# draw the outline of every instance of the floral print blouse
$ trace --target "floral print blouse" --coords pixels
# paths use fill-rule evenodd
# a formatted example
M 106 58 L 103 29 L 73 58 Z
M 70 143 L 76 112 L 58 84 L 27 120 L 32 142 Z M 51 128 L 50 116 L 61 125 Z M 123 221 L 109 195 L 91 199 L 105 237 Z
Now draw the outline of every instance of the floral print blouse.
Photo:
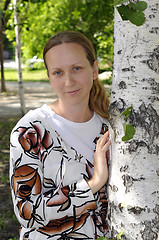
M 93 174 L 93 165 L 72 147 L 62 140 L 58 133 L 56 132 L 44 116 L 37 109 L 28 113 L 20 120 L 12 131 L 11 136 L 10 159 L 10 178 L 12 197 L 16 216 L 21 225 L 20 235 L 20 239 L 31 240 L 60 239 L 96 239 L 100 236 L 107 234 L 106 214 L 107 210 L 107 204 L 106 187 L 102 188 L 99 192 L 93 195 L 89 186 L 86 181 L 91 178 Z M 95 140 L 107 130 L 107 125 L 103 123 L 100 135 Z

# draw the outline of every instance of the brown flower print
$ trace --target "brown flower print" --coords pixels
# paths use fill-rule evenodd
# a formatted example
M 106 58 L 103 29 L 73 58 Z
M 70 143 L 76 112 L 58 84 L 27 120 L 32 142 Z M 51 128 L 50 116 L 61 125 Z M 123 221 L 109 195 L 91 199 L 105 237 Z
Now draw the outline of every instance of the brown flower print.
M 55 206 L 60 206 L 59 210 L 57 211 L 64 211 L 70 207 L 71 203 L 70 197 L 68 196 L 69 192 L 69 188 L 70 187 L 66 186 L 60 189 L 59 190 L 56 194 L 47 201 L 47 205 L 48 207 Z
M 18 131 L 20 133 L 19 137 L 19 141 L 26 154 L 33 158 L 37 158 L 43 161 L 49 152 L 48 151 L 53 145 L 53 140 L 51 139 L 49 131 L 48 131 L 42 127 L 41 122 L 37 121 L 32 122 L 34 123 L 30 123 L 31 126 L 27 128 L 25 127 L 20 127 L 15 131 Z
M 36 195 L 40 193 L 41 191 L 41 182 L 40 177 L 36 169 L 26 165 L 22 165 L 24 166 L 19 167 L 16 169 L 12 178 L 12 183 L 14 191 L 15 196 L 19 197 L 22 199 L 24 199 L 28 197 L 32 194 Z
M 57 235 L 65 237 L 65 238 L 59 238 L 61 239 L 65 239 L 67 237 L 69 240 L 69 237 L 73 237 L 73 236 L 77 238 L 82 237 L 81 233 L 75 232 L 79 229 L 84 225 L 86 221 L 89 216 L 89 213 L 84 213 L 78 218 L 73 216 L 67 217 L 69 216 L 66 216 L 60 219 L 51 220 L 45 227 L 42 227 L 38 229 L 39 232 L 49 236 L 50 237 L 57 236 Z M 84 239 L 86 239 L 86 235 L 83 235 Z
M 39 196 L 37 200 L 34 207 L 33 205 L 29 198 L 32 193 L 34 196 L 40 194 L 41 192 L 41 182 L 40 177 L 37 171 L 37 169 L 35 169 L 29 166 L 25 165 L 22 166 L 17 168 L 14 173 L 12 177 L 12 185 L 14 192 L 15 196 L 21 198 L 22 200 L 18 202 L 17 206 L 19 211 L 19 214 L 23 219 L 31 221 L 31 224 L 33 224 L 34 219 L 37 219 L 41 220 L 40 217 L 41 216 L 36 215 L 35 212 L 36 208 L 39 206 L 41 200 Z
M 48 224 L 47 226 L 38 229 L 39 232 L 47 235 L 51 237 L 55 235 L 59 235 L 63 237 L 75 237 L 80 238 L 84 237 L 86 239 L 87 236 L 84 236 L 77 232 L 76 231 L 80 229 L 85 223 L 90 214 L 89 212 L 97 208 L 96 202 L 95 201 L 92 201 L 88 202 L 84 202 L 86 203 L 80 206 L 74 206 L 74 216 L 64 216 L 63 218 L 59 219 L 51 220 Z M 60 206 L 61 207 L 57 210 L 60 211 L 64 211 L 70 207 L 71 205 L 70 189 L 69 186 L 66 186 L 62 188 L 60 190 L 47 201 L 47 206 L 50 207 L 56 206 Z M 64 238 L 59 238 L 62 239 Z

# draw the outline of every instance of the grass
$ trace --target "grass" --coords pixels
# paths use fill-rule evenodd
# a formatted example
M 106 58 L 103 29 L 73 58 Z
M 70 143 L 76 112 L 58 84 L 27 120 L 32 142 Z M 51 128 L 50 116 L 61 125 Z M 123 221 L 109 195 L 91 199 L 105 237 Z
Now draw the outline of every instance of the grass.
M 15 215 L 13 211 L 13 207 L 12 203 L 10 187 L 9 178 L 9 143 L 10 133 L 12 129 L 15 125 L 18 120 L 19 119 L 0 119 L 0 194 L 0 239 L 2 240 L 6 240 L 10 239 L 15 240 L 19 238 L 19 224 L 16 219 Z
M 26 70 L 24 69 L 22 73 L 23 79 L 23 81 L 48 81 L 48 77 L 47 76 L 46 71 L 45 69 L 37 70 Z M 15 69 L 5 69 L 4 72 L 5 76 L 5 80 L 8 81 L 17 81 L 17 70 Z

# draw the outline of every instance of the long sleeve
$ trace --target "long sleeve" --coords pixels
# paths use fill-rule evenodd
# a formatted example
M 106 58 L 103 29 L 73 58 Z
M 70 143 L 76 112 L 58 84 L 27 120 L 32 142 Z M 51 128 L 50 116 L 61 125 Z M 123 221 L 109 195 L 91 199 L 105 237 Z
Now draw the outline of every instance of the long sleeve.
M 55 133 L 52 133 L 52 129 L 46 128 L 40 120 L 28 121 L 24 120 L 20 121 L 13 130 L 11 134 L 10 161 L 10 178 L 12 195 L 15 213 L 21 225 L 26 228 L 33 229 L 38 228 L 38 232 L 47 233 L 51 223 L 51 228 L 54 233 L 60 231 L 60 227 L 61 225 L 63 230 L 73 227 L 75 229 L 80 228 L 85 222 L 88 217 L 91 210 L 96 209 L 96 201 L 85 179 L 90 177 L 87 171 L 86 164 L 69 157 L 66 151 L 63 147 L 58 137 Z M 76 218 L 77 224 L 74 224 Z M 72 177 L 70 174 L 71 171 Z

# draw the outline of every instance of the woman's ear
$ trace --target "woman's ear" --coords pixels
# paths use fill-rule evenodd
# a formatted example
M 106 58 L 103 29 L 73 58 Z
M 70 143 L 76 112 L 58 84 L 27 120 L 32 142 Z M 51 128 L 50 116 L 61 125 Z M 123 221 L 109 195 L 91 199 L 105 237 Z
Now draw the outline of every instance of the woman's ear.
M 97 60 L 95 60 L 93 66 L 92 65 L 93 71 L 93 80 L 96 80 L 98 77 L 98 64 Z

